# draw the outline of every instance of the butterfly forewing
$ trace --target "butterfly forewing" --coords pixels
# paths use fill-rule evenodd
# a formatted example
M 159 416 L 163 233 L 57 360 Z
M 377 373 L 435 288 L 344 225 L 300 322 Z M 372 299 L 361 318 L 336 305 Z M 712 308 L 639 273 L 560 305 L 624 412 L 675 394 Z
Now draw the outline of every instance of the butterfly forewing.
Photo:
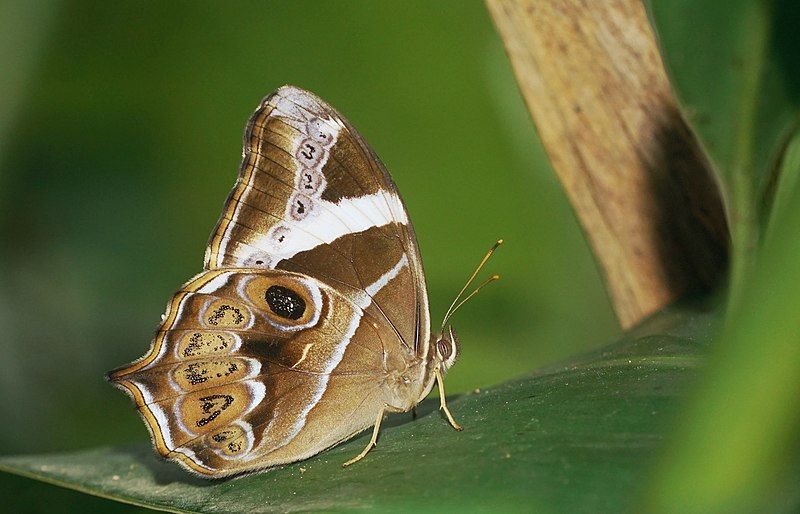
M 401 343 L 416 348 L 427 342 L 429 335 L 428 303 L 423 272 L 415 237 L 397 189 L 382 163 L 350 124 L 330 106 L 312 94 L 287 85 L 266 98 L 249 121 L 244 138 L 244 152 L 238 180 L 223 210 L 223 214 L 211 237 L 206 254 L 206 269 L 236 266 L 248 266 L 290 270 L 312 276 L 340 290 L 367 310 L 374 311 L 388 322 Z M 384 282 L 388 282 L 376 299 L 375 290 Z M 387 279 L 401 277 L 389 284 Z

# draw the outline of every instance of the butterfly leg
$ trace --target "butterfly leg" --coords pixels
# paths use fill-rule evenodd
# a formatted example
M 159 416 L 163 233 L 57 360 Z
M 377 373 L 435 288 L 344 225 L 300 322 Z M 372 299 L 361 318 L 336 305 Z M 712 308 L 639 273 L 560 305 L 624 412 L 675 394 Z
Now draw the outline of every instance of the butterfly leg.
M 445 393 L 443 377 L 440 369 L 437 369 L 435 373 L 436 378 L 440 396 L 440 410 L 443 410 L 448 420 L 452 427 L 458 431 L 464 430 L 454 419 L 446 404 L 446 393 Z
M 387 411 L 387 407 L 385 405 L 380 411 L 376 419 L 371 439 L 368 444 L 360 454 L 344 463 L 341 467 L 346 467 L 359 461 L 366 456 L 371 449 L 376 446 L 379 430 L 384 416 Z

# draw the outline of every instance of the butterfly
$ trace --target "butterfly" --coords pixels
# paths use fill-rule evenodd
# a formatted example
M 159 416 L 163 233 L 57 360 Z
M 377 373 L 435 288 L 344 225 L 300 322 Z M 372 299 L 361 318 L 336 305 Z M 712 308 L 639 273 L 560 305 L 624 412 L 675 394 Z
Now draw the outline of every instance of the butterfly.
M 151 434 L 156 452 L 205 477 L 221 477 L 251 472 L 305 459 L 373 427 L 372 438 L 361 453 L 343 465 L 359 461 L 374 447 L 385 413 L 411 411 L 438 383 L 441 409 L 454 429 L 461 430 L 447 407 L 442 377 L 459 356 L 459 341 L 447 318 L 460 304 L 453 302 L 439 334 L 432 335 L 425 277 L 414 230 L 396 187 L 381 161 L 347 120 L 315 94 L 286 85 L 265 98 L 247 123 L 240 172 L 206 248 L 204 270 L 182 286 L 169 301 L 149 352 L 139 360 L 109 373 L 107 379 L 132 397 Z M 456 299 L 461 296 L 493 250 L 494 245 Z

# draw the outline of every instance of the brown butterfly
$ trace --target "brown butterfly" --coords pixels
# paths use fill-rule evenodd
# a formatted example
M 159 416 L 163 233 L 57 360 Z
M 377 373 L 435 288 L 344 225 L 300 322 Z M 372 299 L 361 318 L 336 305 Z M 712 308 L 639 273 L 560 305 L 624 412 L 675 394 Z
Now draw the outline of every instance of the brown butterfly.
M 109 374 L 109 380 L 132 396 L 150 431 L 157 452 L 206 477 L 223 477 L 305 459 L 374 425 L 369 445 L 346 465 L 359 461 L 374 446 L 385 413 L 411 411 L 438 383 L 441 407 L 453 428 L 460 430 L 446 405 L 442 377 L 459 355 L 458 339 L 446 320 L 459 305 L 454 301 L 442 325 L 442 333 L 431 337 L 427 289 L 416 238 L 397 188 L 381 162 L 348 121 L 314 94 L 286 85 L 264 99 L 247 124 L 238 180 L 229 196 L 206 250 L 204 271 L 189 281 L 171 298 L 148 355 Z

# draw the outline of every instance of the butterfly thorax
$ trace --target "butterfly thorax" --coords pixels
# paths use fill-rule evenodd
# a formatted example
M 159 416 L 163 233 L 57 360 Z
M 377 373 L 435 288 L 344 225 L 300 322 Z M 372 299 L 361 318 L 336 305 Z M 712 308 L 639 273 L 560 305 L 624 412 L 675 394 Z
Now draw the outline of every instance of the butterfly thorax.
M 398 410 L 407 411 L 421 402 L 431 391 L 435 382 L 435 374 L 438 369 L 443 375 L 456 361 L 460 352 L 459 342 L 454 329 L 449 325 L 443 333 L 433 335 L 427 348 L 427 355 L 423 358 L 417 358 L 409 361 L 404 369 L 396 369 L 388 371 L 385 382 L 385 390 L 386 404 Z
M 426 386 L 426 367 L 424 362 L 420 360 L 414 363 L 404 370 L 390 370 L 386 376 L 384 389 L 385 403 L 393 409 L 400 411 L 408 411 L 420 401 L 421 387 Z

